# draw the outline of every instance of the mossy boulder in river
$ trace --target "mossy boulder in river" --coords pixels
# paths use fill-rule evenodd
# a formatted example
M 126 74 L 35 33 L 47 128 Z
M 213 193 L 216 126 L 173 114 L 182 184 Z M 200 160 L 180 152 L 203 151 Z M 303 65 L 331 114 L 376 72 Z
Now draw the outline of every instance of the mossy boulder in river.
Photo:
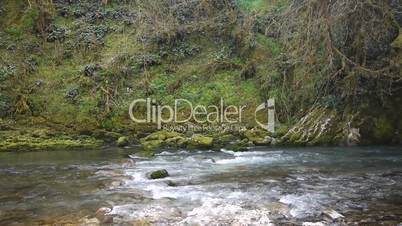
M 156 132 L 151 134 L 144 138 L 140 139 L 140 142 L 145 151 L 154 151 L 158 149 L 158 148 L 169 147 L 177 148 L 186 146 L 189 140 L 189 139 L 185 137 L 181 134 L 176 132 L 162 131 L 158 131 Z
M 121 137 L 117 140 L 116 144 L 120 147 L 124 147 L 128 145 L 129 143 L 129 138 L 124 136 L 122 137 Z
M 208 148 L 212 147 L 214 139 L 214 138 L 206 136 L 199 134 L 194 134 L 190 140 L 189 143 L 189 148 Z
M 250 142 L 255 145 L 260 145 L 262 146 L 271 144 L 272 138 L 269 136 L 271 135 L 269 132 L 256 129 L 250 129 L 252 130 L 247 130 L 243 132 L 243 136 Z
M 149 178 L 152 179 L 160 179 L 168 177 L 169 175 L 168 171 L 164 169 L 160 170 L 158 170 L 151 173 L 150 172 Z
M 169 138 L 165 140 L 165 143 L 167 146 L 176 148 L 185 147 L 187 144 L 189 139 L 181 136 L 176 136 L 178 137 Z
M 214 139 L 216 144 L 223 145 L 230 144 L 236 142 L 238 139 L 239 138 L 232 134 L 224 134 L 222 135 L 214 137 L 216 138 Z
M 180 133 L 165 131 L 160 131 L 153 133 L 144 138 L 140 139 L 140 142 L 145 151 L 154 151 L 159 148 L 161 148 L 167 146 L 179 147 L 186 143 L 186 139 L 179 134 Z
M 165 141 L 161 140 L 150 140 L 152 141 L 147 141 L 142 143 L 142 146 L 145 151 L 154 151 L 159 148 L 163 147 L 163 142 Z

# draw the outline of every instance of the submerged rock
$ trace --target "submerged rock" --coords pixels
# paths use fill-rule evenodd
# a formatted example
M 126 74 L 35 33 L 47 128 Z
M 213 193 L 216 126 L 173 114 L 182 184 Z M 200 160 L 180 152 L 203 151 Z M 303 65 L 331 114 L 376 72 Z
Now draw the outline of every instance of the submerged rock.
M 149 178 L 152 179 L 160 179 L 168 177 L 169 175 L 168 171 L 164 169 L 160 170 L 158 170 L 151 173 L 150 172 Z
M 130 168 L 134 167 L 136 163 L 135 160 L 131 159 L 130 159 L 126 161 L 125 161 L 122 166 L 124 168 Z
M 88 219 L 89 218 L 85 218 L 81 220 L 79 225 L 92 226 L 99 226 L 101 224 L 98 219 L 94 218 Z
M 96 219 L 102 224 L 109 224 L 113 223 L 113 216 L 109 214 L 113 211 L 112 210 L 111 208 L 103 207 L 99 209 L 98 209 L 95 214 Z
M 135 155 L 130 155 L 130 158 L 135 159 L 139 159 L 150 158 L 155 156 L 155 152 L 154 151 L 144 150 L 143 151 L 137 152 L 136 151 Z
M 322 214 L 328 221 L 333 222 L 338 222 L 343 221 L 344 218 L 345 217 L 336 211 L 332 209 L 326 209 L 328 210 L 324 210 Z
M 322 222 L 305 222 L 301 225 L 304 226 L 325 226 L 328 225 Z

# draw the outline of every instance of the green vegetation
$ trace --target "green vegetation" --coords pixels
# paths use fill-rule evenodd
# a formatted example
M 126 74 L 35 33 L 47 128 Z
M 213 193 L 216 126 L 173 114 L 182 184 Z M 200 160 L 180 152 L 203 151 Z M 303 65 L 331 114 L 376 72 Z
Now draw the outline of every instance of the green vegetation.
M 345 121 L 364 128 L 370 127 L 367 137 L 373 142 L 399 142 L 397 135 L 401 129 L 398 122 L 394 114 L 400 111 L 400 104 L 394 104 L 385 116 L 377 117 L 372 109 L 382 108 L 381 103 L 389 104 L 399 102 L 394 98 L 400 94 L 401 54 L 399 27 L 389 5 L 380 1 L 365 1 L 354 8 L 352 1 L 342 0 L 344 4 L 315 1 L 301 1 L 297 7 L 286 0 L 196 1 L 192 4 L 182 3 L 179 8 L 164 1 L 135 1 L 128 4 L 109 0 L 107 4 L 81 1 L 70 4 L 63 1 L 23 1 L 1 0 L 1 10 L 4 15 L 0 20 L 0 116 L 4 119 L 13 121 L 16 126 L 7 126 L 11 132 L 24 131 L 44 127 L 72 136 L 87 135 L 125 146 L 129 142 L 135 142 L 156 128 L 150 125 L 137 125 L 130 121 L 127 113 L 130 102 L 135 98 L 153 98 L 162 104 L 172 104 L 176 98 L 185 98 L 193 103 L 205 105 L 218 104 L 222 97 L 227 105 L 248 106 L 249 112 L 245 112 L 244 123 L 250 128 L 256 126 L 253 109 L 271 96 L 277 100 L 278 132 L 270 135 L 278 139 L 294 126 L 301 125 L 298 121 L 314 109 L 327 108 L 334 112 L 334 120 L 339 121 L 338 132 L 323 134 L 320 141 L 308 140 L 309 144 L 338 144 L 348 133 Z M 153 140 L 143 146 L 149 151 L 164 145 Z M 298 135 L 286 141 L 301 144 L 307 144 Z M 167 142 L 183 145 L 188 138 L 178 139 Z M 261 137 L 248 139 L 254 143 L 265 142 L 265 137 Z M 367 115 L 360 119 L 348 120 L 362 111 Z M 118 134 L 111 136 L 101 136 L 99 131 Z M 338 11 L 350 12 L 350 17 L 346 18 Z M 318 118 L 306 124 L 318 126 Z M 2 141 L 5 148 L 12 144 L 8 141 Z M 20 143 L 24 146 L 28 146 L 23 138 Z M 355 16 L 368 20 L 355 20 Z M 374 14 L 373 10 L 381 10 Z

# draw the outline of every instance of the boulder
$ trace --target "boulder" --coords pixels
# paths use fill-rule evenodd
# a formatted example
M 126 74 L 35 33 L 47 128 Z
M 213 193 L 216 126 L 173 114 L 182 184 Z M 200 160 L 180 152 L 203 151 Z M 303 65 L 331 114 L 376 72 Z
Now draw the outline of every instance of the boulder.
M 165 143 L 167 143 L 165 144 L 171 147 L 183 147 L 187 144 L 188 140 L 188 139 L 181 136 L 179 136 L 175 137 L 166 139 Z
M 168 171 L 164 169 L 160 170 L 158 170 L 150 173 L 149 178 L 154 180 L 155 179 L 160 179 L 168 177 L 169 175 Z
M 118 138 L 117 142 L 115 143 L 120 147 L 124 147 L 128 145 L 129 143 L 129 138 L 125 136 Z
M 267 132 L 254 129 L 250 129 L 252 130 L 245 130 L 243 136 L 248 139 L 248 141 L 253 143 L 255 145 L 259 145 L 261 146 L 268 145 L 271 143 L 272 139 L 269 135 L 269 133 Z
M 216 143 L 219 144 L 225 145 L 226 144 L 235 143 L 237 141 L 237 137 L 233 136 L 235 135 L 230 134 L 226 134 L 221 136 L 216 137 Z
M 225 149 L 232 150 L 230 151 L 238 152 L 247 151 L 249 146 L 250 146 L 249 141 L 246 137 L 245 139 L 231 143 L 227 145 L 225 145 Z
M 165 141 L 162 140 L 150 140 L 152 141 L 147 141 L 142 143 L 142 146 L 145 151 L 154 151 L 163 146 L 163 142 Z
M 211 137 L 206 136 L 199 134 L 194 134 L 190 140 L 190 141 L 189 145 L 193 148 L 208 148 L 212 147 L 214 139 Z
M 131 155 L 130 159 L 131 158 L 136 159 L 140 158 L 138 159 L 145 158 L 150 158 L 155 156 L 155 152 L 152 150 L 145 150 L 137 152 L 136 151 L 135 155 Z

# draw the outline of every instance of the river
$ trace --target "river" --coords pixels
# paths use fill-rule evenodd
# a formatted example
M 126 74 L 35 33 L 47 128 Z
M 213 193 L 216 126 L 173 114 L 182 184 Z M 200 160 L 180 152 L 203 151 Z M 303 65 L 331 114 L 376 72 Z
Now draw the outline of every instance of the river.
M 232 152 L 228 150 L 215 151 L 164 151 L 152 158 L 140 158 L 135 155 L 135 148 L 129 149 L 106 148 L 101 150 L 10 153 L 0 153 L 0 225 L 89 225 L 99 207 L 111 207 L 114 225 L 199 225 L 301 225 L 306 222 L 330 222 L 323 212 L 328 211 L 335 211 L 345 217 L 334 221 L 334 225 L 350 224 L 369 225 L 399 225 L 402 221 L 402 147 L 310 148 L 281 148 L 254 148 L 247 152 Z M 171 176 L 158 180 L 150 180 L 147 176 L 150 172 L 165 168 Z

